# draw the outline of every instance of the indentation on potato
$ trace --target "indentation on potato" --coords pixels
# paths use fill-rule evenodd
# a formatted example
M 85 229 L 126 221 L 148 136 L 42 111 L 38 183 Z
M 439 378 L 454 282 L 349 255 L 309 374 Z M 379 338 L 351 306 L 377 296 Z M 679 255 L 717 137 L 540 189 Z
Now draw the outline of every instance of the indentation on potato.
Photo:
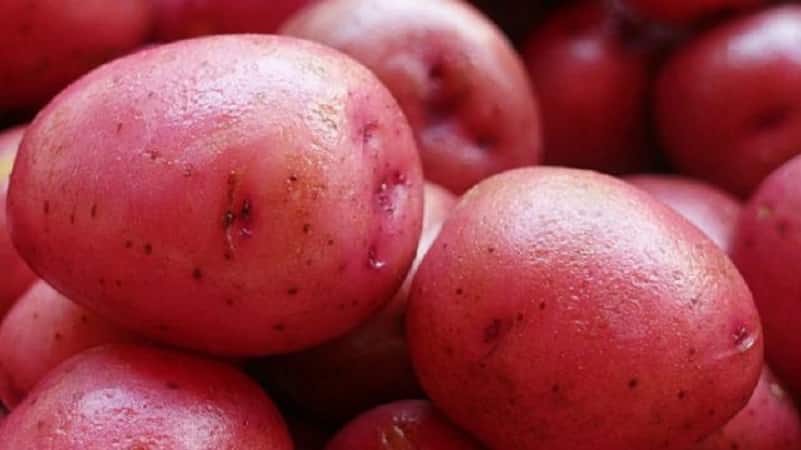
M 416 450 L 417 446 L 410 442 L 410 436 L 408 436 L 407 431 L 402 428 L 400 424 L 393 424 L 393 425 L 383 430 L 381 437 L 381 442 L 383 447 L 388 450 Z
M 794 109 L 788 105 L 780 105 L 761 111 L 753 120 L 753 129 L 756 131 L 761 131 L 765 132 L 778 129 L 788 122 L 791 117 Z
M 375 244 L 369 246 L 367 253 L 367 266 L 371 269 L 379 270 L 386 266 L 386 261 L 385 261 L 379 257 L 377 248 Z
M 409 187 L 409 183 L 405 174 L 398 170 L 394 170 L 389 176 L 382 178 L 375 192 L 375 200 L 379 210 L 391 215 L 397 210 L 397 206 L 400 200 L 408 195 L 407 191 Z
M 735 328 L 733 339 L 735 346 L 739 352 L 745 352 L 753 348 L 756 343 L 757 337 L 755 334 L 751 333 L 746 325 L 740 325 Z

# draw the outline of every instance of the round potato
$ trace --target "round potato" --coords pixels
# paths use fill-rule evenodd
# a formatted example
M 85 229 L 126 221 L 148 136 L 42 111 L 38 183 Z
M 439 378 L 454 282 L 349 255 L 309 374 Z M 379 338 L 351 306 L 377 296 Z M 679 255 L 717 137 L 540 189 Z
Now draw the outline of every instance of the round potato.
M 414 257 L 422 222 L 422 175 L 413 135 L 393 97 L 369 71 L 341 53 L 307 41 L 265 34 L 200 38 L 156 47 L 125 57 L 92 72 L 59 95 L 32 123 L 22 144 L 10 184 L 8 205 L 14 243 L 36 272 L 67 297 L 132 330 L 170 344 L 231 356 L 276 354 L 310 347 L 349 331 L 380 308 L 399 287 Z
M 387 306 L 361 326 L 342 337 L 309 350 L 266 359 L 255 364 L 253 369 L 273 390 L 307 413 L 336 423 L 352 419 L 355 415 L 379 404 L 423 395 L 414 373 L 408 353 L 404 329 L 405 310 L 412 278 L 422 258 L 435 239 L 446 217 L 456 202 L 455 197 L 443 188 L 426 182 L 424 193 L 423 231 L 415 261 L 401 288 Z
M 407 312 L 407 337 L 415 369 L 432 401 L 457 424 L 478 437 L 490 448 L 569 450 L 626 449 L 683 449 L 722 426 L 747 403 L 758 379 L 762 363 L 762 334 L 759 319 L 747 286 L 727 256 L 695 226 L 647 194 L 617 179 L 587 171 L 553 168 L 514 170 L 487 180 L 468 192 L 450 215 L 415 276 Z
M 270 400 L 255 383 L 228 365 L 170 351 L 138 346 L 116 345 L 91 349 L 68 360 L 52 371 L 30 394 L 27 400 L 12 412 L 0 426 L 0 450 L 86 450 L 137 449 L 204 450 L 292 450 L 292 444 L 283 420 Z
M 801 265 L 801 185 L 801 155 L 787 163 L 771 175 L 759 188 L 746 205 L 741 216 L 734 239 L 733 260 L 745 278 L 753 293 L 765 330 L 767 360 L 776 373 L 796 395 L 801 395 L 801 335 L 798 331 L 798 325 L 801 321 L 801 278 L 798 270 Z
M 0 81 L 0 109 L 19 108 L 36 108 L 45 103 L 69 83 L 94 67 L 123 54 L 145 42 L 151 30 L 152 20 L 152 0 L 4 0 L 0 4 Z
M 426 178 L 459 194 L 489 175 L 511 168 L 537 164 L 541 157 L 541 132 L 537 107 L 522 61 L 499 29 L 467 3 L 459 0 L 327 0 L 303 9 L 281 28 L 282 33 L 320 42 L 343 51 L 366 65 L 382 80 L 398 100 L 416 133 Z
M 47 372 L 70 357 L 86 349 L 106 344 L 132 342 L 138 340 L 135 335 L 110 324 L 84 308 L 73 303 L 40 280 L 14 305 L 0 325 L 0 372 L 4 372 L 0 386 L 0 399 L 8 408 L 14 408 Z
M 0 267 L 4 273 L 0 279 L 0 318 L 4 315 L 18 297 L 33 283 L 35 276 L 30 270 L 27 265 L 18 254 L 11 241 L 7 226 L 6 208 L 5 208 L 8 183 L 8 178 L 11 172 L 16 154 L 24 133 L 24 127 L 17 127 L 0 133 Z
M 716 187 L 700 181 L 684 177 L 669 175 L 636 175 L 625 178 L 629 183 L 649 193 L 655 198 L 669 206 L 699 228 L 723 250 L 727 253 L 731 252 L 735 230 L 742 207 L 738 199 Z

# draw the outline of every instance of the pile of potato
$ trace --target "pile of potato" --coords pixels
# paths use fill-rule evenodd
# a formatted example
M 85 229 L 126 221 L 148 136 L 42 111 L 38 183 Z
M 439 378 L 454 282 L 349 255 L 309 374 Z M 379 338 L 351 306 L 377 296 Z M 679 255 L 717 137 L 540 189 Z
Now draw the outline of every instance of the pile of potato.
M 801 450 L 801 332 L 801 58 L 801 5 L 765 0 L 582 0 L 576 1 L 342 0 L 3 0 L 0 8 L 0 194 L 0 399 L 7 412 L 0 422 L 1 450 Z

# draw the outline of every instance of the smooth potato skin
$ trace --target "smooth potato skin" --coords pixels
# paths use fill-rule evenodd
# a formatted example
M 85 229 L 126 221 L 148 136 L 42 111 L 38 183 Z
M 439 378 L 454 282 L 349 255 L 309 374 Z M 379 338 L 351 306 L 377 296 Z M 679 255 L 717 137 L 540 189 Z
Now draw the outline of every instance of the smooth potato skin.
M 158 39 L 169 41 L 213 34 L 240 33 L 274 33 L 288 16 L 315 0 L 238 0 L 234 1 L 220 0 L 155 0 L 156 8 L 156 35 Z
M 643 190 L 672 208 L 701 230 L 723 250 L 729 255 L 732 249 L 735 229 L 738 221 L 742 206 L 738 199 L 726 192 L 716 187 L 701 181 L 674 175 L 635 175 L 624 178 L 627 182 Z
M 793 450 L 801 448 L 801 418 L 789 394 L 785 392 L 781 384 L 766 365 L 757 386 L 747 406 L 719 431 L 695 447 L 694 450 L 730 450 L 734 449 L 753 450 Z
M 145 42 L 150 32 L 152 24 L 152 9 L 151 0 L 4 0 L 0 6 L 0 59 L 3 63 L 0 67 L 0 109 L 21 108 L 35 108 L 41 106 L 76 78 L 102 63 L 121 55 Z
M 624 182 L 592 172 L 554 168 L 514 170 L 489 179 L 468 192 L 453 211 L 415 276 L 407 313 L 407 337 L 415 369 L 428 396 L 448 417 L 492 448 L 574 450 L 662 448 L 683 449 L 726 423 L 747 401 L 757 381 L 762 363 L 762 331 L 748 288 L 727 257 L 716 245 L 672 210 Z
M 25 129 L 24 127 L 17 127 L 0 132 L 0 267 L 3 273 L 0 279 L 0 317 L 4 316 L 13 303 L 34 281 L 35 276 L 24 261 L 18 254 L 14 247 L 7 229 L 6 200 L 8 185 L 8 178 L 16 154 Z
M 754 7 L 765 4 L 766 0 L 612 0 L 623 7 L 627 11 L 638 18 L 675 26 L 686 26 L 695 24 L 702 20 L 712 18 L 717 15 Z
M 0 325 L 0 371 L 4 372 L 4 383 L 0 383 L 0 399 L 8 408 L 14 408 L 34 385 L 51 369 L 70 357 L 84 350 L 106 344 L 142 341 L 133 334 L 110 324 L 90 311 L 73 303 L 42 281 L 38 281 L 15 304 Z
M 483 448 L 463 432 L 454 426 L 433 407 L 430 402 L 421 400 L 405 400 L 381 406 L 364 413 L 345 426 L 326 446 L 324 450 L 377 450 L 396 449 L 400 450 L 413 449 L 438 450 L 479 450 Z
M 233 368 L 222 363 L 170 351 L 138 346 L 112 345 L 89 350 L 68 360 L 51 372 L 30 394 L 27 400 L 12 412 L 0 427 L 0 450 L 96 450 L 153 448 L 176 450 L 292 450 L 292 444 L 285 425 L 277 409 L 257 385 Z
M 24 139 L 8 192 L 12 236 L 23 257 L 53 286 L 73 300 L 126 327 L 168 343 L 224 355 L 264 355 L 303 349 L 347 332 L 378 309 L 400 285 L 414 257 L 421 226 L 423 181 L 413 137 L 394 99 L 367 70 L 345 56 L 313 43 L 277 36 L 240 35 L 198 38 L 145 50 L 100 68 L 66 90 L 35 119 Z
M 785 162 L 801 152 L 801 59 L 801 5 L 782 5 L 724 23 L 683 46 L 668 60 L 658 77 L 655 89 L 655 115 L 665 152 L 678 171 L 692 177 L 707 180 L 741 197 L 747 197 L 765 177 Z
M 423 230 L 415 260 L 401 288 L 384 308 L 356 329 L 342 337 L 306 351 L 270 358 L 255 364 L 254 370 L 277 395 L 281 394 L 298 407 L 317 418 L 324 418 L 336 424 L 352 419 L 355 415 L 380 404 L 403 399 L 423 396 L 413 370 L 406 343 L 404 328 L 405 311 L 412 278 L 419 264 L 436 237 L 445 219 L 456 202 L 455 196 L 437 185 L 426 183 L 424 190 Z
M 328 0 L 306 8 L 288 20 L 280 33 L 321 42 L 347 53 L 367 66 L 382 80 L 398 100 L 416 133 L 426 178 L 460 194 L 482 179 L 507 169 L 536 164 L 541 160 L 541 132 L 536 100 L 531 90 L 522 61 L 497 27 L 466 3 L 456 0 L 419 1 L 415 0 Z
M 798 325 L 801 320 L 801 277 L 797 274 L 801 263 L 801 189 L 797 181 L 801 178 L 801 157 L 796 157 L 781 167 L 766 179 L 745 206 L 738 225 L 734 241 L 733 260 L 743 275 L 752 291 L 764 325 L 767 359 L 776 374 L 795 395 L 801 395 L 801 335 L 798 331 Z

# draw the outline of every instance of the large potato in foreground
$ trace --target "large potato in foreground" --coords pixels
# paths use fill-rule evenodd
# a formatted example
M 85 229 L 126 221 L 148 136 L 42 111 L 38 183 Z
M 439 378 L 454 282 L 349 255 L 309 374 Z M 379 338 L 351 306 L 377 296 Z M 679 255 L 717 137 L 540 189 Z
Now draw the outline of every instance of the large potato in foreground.
M 539 163 L 542 151 L 540 122 L 535 99 L 522 61 L 498 28 L 471 6 L 459 0 L 326 0 L 301 10 L 281 28 L 282 33 L 320 42 L 343 51 L 366 65 L 383 81 L 399 102 L 416 133 L 426 178 L 459 194 L 486 177 L 504 170 Z
M 132 346 L 108 346 L 89 350 L 65 362 L 50 373 L 31 393 L 27 400 L 11 413 L 0 427 L 0 450 L 131 450 L 154 449 L 187 450 L 292 450 L 292 444 L 283 420 L 269 398 L 247 377 L 225 364 L 165 350 Z
M 285 37 L 244 35 L 211 37 L 185 41 L 139 52 L 98 69 L 64 91 L 32 122 L 21 147 L 9 190 L 9 211 L 13 239 L 20 252 L 42 277 L 67 297 L 123 325 L 164 342 L 220 354 L 249 355 L 278 353 L 305 348 L 347 332 L 378 309 L 399 287 L 413 259 L 422 224 L 422 177 L 412 133 L 394 99 L 370 72 L 342 54 L 316 44 Z
M 491 448 L 523 450 L 683 449 L 719 428 L 746 404 L 758 379 L 762 363 L 762 334 L 759 319 L 747 286 L 725 254 L 699 230 L 669 208 L 622 181 L 594 173 L 568 169 L 520 169 L 491 178 L 468 192 L 450 215 L 415 276 L 407 313 L 407 333 L 412 359 L 423 386 L 435 404 L 456 423 L 480 438 Z

